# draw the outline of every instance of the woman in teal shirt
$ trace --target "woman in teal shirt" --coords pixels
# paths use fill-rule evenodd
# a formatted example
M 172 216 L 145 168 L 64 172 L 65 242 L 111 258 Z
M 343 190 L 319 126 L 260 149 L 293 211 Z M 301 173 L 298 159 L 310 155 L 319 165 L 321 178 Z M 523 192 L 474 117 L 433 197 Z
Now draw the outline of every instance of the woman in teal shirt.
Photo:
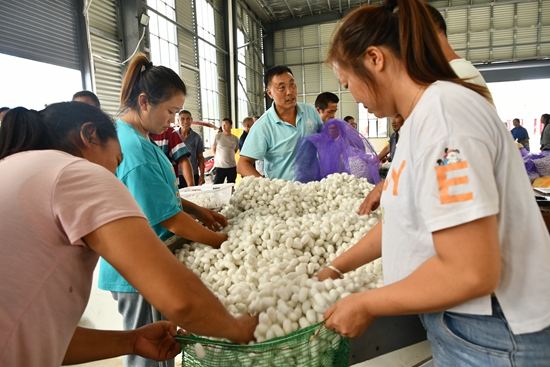
M 131 61 L 123 81 L 121 96 L 121 104 L 125 113 L 116 123 L 123 159 L 116 172 L 117 177 L 126 185 L 147 217 L 152 227 L 161 240 L 165 240 L 175 234 L 187 239 L 215 247 L 219 247 L 227 238 L 227 233 L 217 233 L 213 231 L 227 224 L 226 218 L 215 212 L 198 206 L 180 198 L 176 177 L 171 164 L 162 151 L 149 139 L 149 134 L 159 134 L 164 132 L 174 120 L 176 113 L 182 109 L 185 100 L 186 86 L 176 73 L 165 67 L 152 65 L 144 55 L 139 55 Z M 123 317 L 124 330 L 134 329 L 152 322 L 151 306 L 109 263 L 102 259 L 100 268 L 99 287 L 112 292 L 113 298 L 118 301 L 118 308 Z M 124 359 L 125 366 L 149 366 L 152 361 L 136 356 L 129 356 Z M 207 228 L 196 221 L 194 217 L 200 220 Z

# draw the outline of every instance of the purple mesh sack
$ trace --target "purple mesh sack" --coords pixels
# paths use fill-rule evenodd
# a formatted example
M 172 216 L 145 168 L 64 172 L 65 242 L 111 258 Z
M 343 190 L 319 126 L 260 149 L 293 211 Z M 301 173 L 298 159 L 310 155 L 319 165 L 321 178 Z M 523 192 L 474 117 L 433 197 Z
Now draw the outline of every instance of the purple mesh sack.
M 345 121 L 332 119 L 324 123 L 319 133 L 303 137 L 299 142 L 297 148 L 294 168 L 296 181 L 304 183 L 320 180 L 334 173 L 346 173 L 354 175 L 359 178 L 365 178 L 371 183 L 376 184 L 381 180 L 378 171 L 380 163 L 376 152 L 370 143 Z
M 526 149 L 520 149 L 523 159 L 526 170 L 531 182 L 540 177 L 550 176 L 550 152 L 545 151 L 538 153 L 531 153 L 527 152 L 526 154 L 522 151 Z

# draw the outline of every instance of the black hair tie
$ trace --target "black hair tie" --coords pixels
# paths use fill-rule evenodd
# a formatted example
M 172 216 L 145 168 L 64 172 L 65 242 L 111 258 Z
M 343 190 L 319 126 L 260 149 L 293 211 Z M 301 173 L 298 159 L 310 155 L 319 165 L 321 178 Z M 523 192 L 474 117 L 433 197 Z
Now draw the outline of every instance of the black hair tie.
M 150 62 L 145 64 L 141 67 L 141 72 L 143 72 L 152 68 L 154 63 Z
M 392 1 L 383 1 L 382 4 L 382 6 L 391 12 L 393 12 L 396 6 L 395 5 Z

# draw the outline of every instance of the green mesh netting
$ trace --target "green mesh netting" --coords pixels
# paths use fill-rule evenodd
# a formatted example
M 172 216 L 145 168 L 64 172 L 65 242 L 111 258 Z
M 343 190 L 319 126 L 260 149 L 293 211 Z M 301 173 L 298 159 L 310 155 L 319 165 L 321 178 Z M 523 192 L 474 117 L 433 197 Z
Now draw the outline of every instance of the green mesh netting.
M 320 366 L 347 367 L 349 350 L 348 339 L 342 337 L 335 332 L 324 327 L 324 323 L 322 322 L 300 330 L 287 335 L 252 345 L 240 345 L 193 336 L 176 335 L 176 340 L 182 344 L 182 367 L 230 367 L 240 366 L 255 367 L 289 367 L 294 366 L 315 367 Z M 200 354 L 203 348 L 205 353 L 204 358 L 198 358 L 196 352 L 197 348 Z

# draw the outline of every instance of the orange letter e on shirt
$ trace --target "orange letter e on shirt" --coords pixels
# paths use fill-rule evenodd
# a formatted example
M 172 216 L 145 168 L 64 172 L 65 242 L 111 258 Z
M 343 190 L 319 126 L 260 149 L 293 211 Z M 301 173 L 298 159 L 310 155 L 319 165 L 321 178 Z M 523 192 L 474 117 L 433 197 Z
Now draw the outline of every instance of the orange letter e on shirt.
M 453 178 L 447 178 L 447 173 L 453 171 L 468 168 L 468 161 L 461 161 L 456 163 L 440 166 L 436 166 L 436 174 L 438 182 L 440 194 L 440 199 L 442 204 L 448 204 L 471 200 L 473 199 L 473 193 L 471 192 L 455 195 L 449 195 L 449 187 L 469 183 L 468 176 L 461 176 Z

